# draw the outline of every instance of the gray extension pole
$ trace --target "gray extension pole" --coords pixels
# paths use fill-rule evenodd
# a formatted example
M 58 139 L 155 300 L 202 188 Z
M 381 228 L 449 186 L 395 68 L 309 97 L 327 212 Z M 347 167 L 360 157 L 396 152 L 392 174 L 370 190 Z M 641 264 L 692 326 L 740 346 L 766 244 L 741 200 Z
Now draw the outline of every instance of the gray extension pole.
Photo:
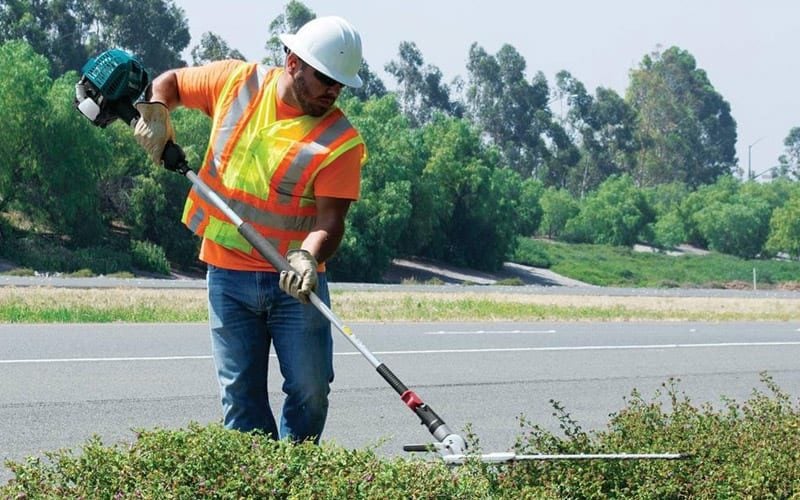
M 372 365 L 384 379 L 400 396 L 402 401 L 419 417 L 421 422 L 437 440 L 440 453 L 444 456 L 465 453 L 467 446 L 463 437 L 453 432 L 447 425 L 415 392 L 411 390 L 355 336 L 350 328 L 346 326 L 316 294 L 312 292 L 309 297 L 311 302 L 347 339 Z M 250 223 L 245 221 L 215 192 L 187 166 L 178 170 L 189 179 L 200 193 L 224 213 L 247 241 L 279 271 L 288 271 L 292 269 L 288 261 Z
M 442 420 L 395 376 L 353 333 L 313 291 L 310 295 L 310 301 L 348 340 L 377 370 L 382 377 L 401 395 L 401 399 L 417 414 L 430 431 L 440 442 L 438 447 L 441 456 L 445 463 L 453 465 L 461 465 L 472 459 L 477 459 L 485 463 L 508 463 L 520 461 L 572 461 L 595 460 L 674 460 L 686 458 L 686 455 L 673 453 L 659 454 L 554 454 L 520 455 L 502 452 L 479 455 L 464 454 L 466 444 L 462 437 L 452 432 Z M 223 212 L 245 238 L 250 243 L 279 271 L 291 270 L 290 264 L 251 224 L 245 221 L 214 191 L 199 178 L 194 171 L 187 169 L 184 174 L 201 194 Z
M 248 223 L 243 220 L 220 196 L 200 179 L 194 171 L 189 170 L 184 174 L 193 184 L 196 189 L 226 215 L 248 241 L 279 271 L 287 271 L 291 269 L 290 265 L 287 260 Z M 340 332 L 344 334 L 351 343 L 355 347 L 364 355 L 376 369 L 382 362 L 372 354 L 367 348 L 352 332 L 315 293 L 311 292 L 310 301 Z

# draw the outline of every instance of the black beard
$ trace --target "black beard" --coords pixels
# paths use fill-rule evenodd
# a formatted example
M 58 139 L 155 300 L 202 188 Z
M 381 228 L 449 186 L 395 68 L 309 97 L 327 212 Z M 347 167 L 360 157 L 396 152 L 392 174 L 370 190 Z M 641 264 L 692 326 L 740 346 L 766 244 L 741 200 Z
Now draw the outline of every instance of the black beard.
M 292 86 L 293 91 L 302 111 L 306 114 L 315 117 L 320 117 L 327 113 L 330 108 L 311 102 L 309 90 L 304 76 L 299 76 L 294 79 Z

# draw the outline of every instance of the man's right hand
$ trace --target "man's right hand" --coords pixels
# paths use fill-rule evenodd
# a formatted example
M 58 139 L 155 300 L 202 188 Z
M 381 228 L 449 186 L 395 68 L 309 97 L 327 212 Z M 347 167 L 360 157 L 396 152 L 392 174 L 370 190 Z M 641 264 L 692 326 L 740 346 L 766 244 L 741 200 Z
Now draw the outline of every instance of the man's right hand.
M 147 153 L 156 165 L 161 165 L 163 153 L 165 147 L 168 141 L 175 141 L 175 135 L 171 123 L 169 110 L 166 105 L 160 102 L 139 102 L 135 106 L 141 115 L 135 126 L 134 135 L 137 142 Z
M 288 271 L 281 271 L 279 278 L 279 287 L 285 292 L 305 304 L 310 303 L 310 294 L 315 290 L 318 281 L 316 260 L 308 251 L 300 249 L 290 250 L 287 254 L 287 259 L 290 264 L 292 269 Z

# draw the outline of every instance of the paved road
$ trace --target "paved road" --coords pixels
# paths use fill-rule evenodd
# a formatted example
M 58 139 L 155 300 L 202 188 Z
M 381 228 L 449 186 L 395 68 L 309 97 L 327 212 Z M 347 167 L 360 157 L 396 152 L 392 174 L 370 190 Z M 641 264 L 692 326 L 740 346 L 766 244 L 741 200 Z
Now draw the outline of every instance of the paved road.
M 610 413 L 619 410 L 634 387 L 649 397 L 670 377 L 681 377 L 680 387 L 696 402 L 719 402 L 723 395 L 744 401 L 759 384 L 759 371 L 768 370 L 783 389 L 795 397 L 800 394 L 800 325 L 789 323 L 578 323 L 433 323 L 393 324 L 355 323 L 351 325 L 360 339 L 459 433 L 470 423 L 486 451 L 508 450 L 518 432 L 516 417 L 522 415 L 554 431 L 558 428 L 549 399 L 559 400 L 586 429 L 602 429 Z M 133 428 L 184 426 L 192 420 L 204 423 L 217 421 L 220 417 L 206 328 L 203 324 L 153 325 L 112 324 L 108 325 L 0 325 L 0 459 L 17 459 L 62 447 L 76 448 L 95 432 L 107 442 L 133 439 Z M 375 446 L 382 455 L 400 454 L 402 444 L 431 441 L 429 434 L 367 362 L 336 332 L 336 372 L 328 427 L 324 438 L 349 447 Z M 269 387 L 274 405 L 280 405 L 280 380 L 275 378 Z M 10 478 L 7 469 L 0 470 L 0 483 Z

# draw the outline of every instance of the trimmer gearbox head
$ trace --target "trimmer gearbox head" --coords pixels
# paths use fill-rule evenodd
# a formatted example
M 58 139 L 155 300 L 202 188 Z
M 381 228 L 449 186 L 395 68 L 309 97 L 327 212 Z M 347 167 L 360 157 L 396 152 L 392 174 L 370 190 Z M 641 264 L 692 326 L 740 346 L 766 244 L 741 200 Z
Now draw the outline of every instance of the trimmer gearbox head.
M 129 124 L 136 116 L 133 104 L 142 94 L 151 82 L 150 77 L 143 64 L 134 56 L 120 49 L 110 49 L 91 59 L 81 69 L 82 76 L 76 86 L 75 107 L 96 126 L 105 127 L 120 117 Z

